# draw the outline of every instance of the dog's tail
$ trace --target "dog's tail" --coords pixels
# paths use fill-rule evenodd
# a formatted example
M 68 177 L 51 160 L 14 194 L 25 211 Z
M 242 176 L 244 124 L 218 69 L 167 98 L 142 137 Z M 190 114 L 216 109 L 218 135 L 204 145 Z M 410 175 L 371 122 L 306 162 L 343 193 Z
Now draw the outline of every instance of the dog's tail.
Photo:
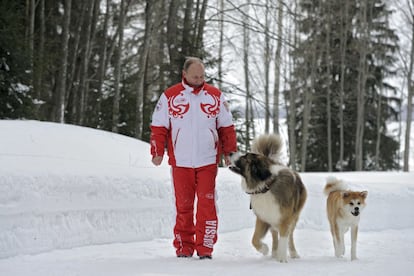
M 346 184 L 336 178 L 332 176 L 327 178 L 327 182 L 324 189 L 324 193 L 327 197 L 331 192 L 346 190 L 347 188 Z
M 265 134 L 258 137 L 253 141 L 252 146 L 252 152 L 255 153 L 264 155 L 276 162 L 280 162 L 281 156 L 281 152 L 283 145 L 282 139 L 281 139 L 279 135 L 273 134 Z

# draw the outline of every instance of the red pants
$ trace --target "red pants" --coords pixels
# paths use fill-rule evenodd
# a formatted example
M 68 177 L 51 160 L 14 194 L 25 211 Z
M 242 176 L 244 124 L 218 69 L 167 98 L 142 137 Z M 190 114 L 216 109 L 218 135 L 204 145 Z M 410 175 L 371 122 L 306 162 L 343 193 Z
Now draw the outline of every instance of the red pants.
M 199 256 L 212 255 L 213 247 L 217 240 L 217 217 L 215 201 L 215 181 L 218 169 L 216 164 L 196 168 L 172 167 L 172 175 L 174 187 L 176 203 L 176 223 L 174 229 L 174 245 L 177 255 L 193 255 L 195 249 Z M 196 215 L 194 223 L 194 207 L 195 199 L 197 199 Z

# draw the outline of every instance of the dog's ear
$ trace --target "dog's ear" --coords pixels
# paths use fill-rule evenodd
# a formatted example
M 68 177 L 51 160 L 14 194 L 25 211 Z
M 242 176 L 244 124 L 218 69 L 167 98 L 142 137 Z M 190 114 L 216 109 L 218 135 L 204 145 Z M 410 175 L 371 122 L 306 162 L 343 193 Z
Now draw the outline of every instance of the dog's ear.
M 367 191 L 362 191 L 361 193 L 360 191 L 360 196 L 365 199 L 367 197 L 368 193 Z
M 350 194 L 347 192 L 343 192 L 342 195 L 343 198 L 345 198 L 349 197 Z
M 267 179 L 271 176 L 271 173 L 267 165 L 262 162 L 253 162 L 252 165 L 251 170 L 252 168 L 252 175 L 256 176 L 260 181 L 263 181 Z

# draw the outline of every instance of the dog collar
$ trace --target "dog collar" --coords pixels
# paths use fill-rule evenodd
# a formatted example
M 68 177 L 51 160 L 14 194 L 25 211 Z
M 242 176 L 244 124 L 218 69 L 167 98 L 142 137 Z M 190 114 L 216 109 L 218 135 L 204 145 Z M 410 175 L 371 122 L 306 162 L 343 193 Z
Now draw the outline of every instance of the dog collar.
M 266 193 L 266 192 L 270 190 L 269 184 L 268 186 L 267 183 L 264 187 L 259 190 L 252 192 L 247 192 L 246 190 L 246 193 L 251 195 L 256 194 Z
M 270 190 L 270 187 L 273 182 L 276 178 L 276 176 L 274 176 L 270 177 L 266 182 L 265 180 L 265 185 L 261 189 L 251 192 L 247 192 L 246 190 L 246 193 L 252 195 L 256 194 L 260 194 L 265 193 Z

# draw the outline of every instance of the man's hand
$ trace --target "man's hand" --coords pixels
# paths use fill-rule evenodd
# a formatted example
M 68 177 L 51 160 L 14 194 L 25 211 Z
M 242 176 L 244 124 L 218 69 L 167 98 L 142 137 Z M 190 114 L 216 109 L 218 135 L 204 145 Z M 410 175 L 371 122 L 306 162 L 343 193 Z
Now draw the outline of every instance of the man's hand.
M 225 155 L 224 158 L 225 164 L 226 166 L 230 166 L 231 164 L 231 160 L 229 155 Z
M 152 163 L 157 166 L 158 166 L 162 163 L 163 157 L 164 156 L 156 156 L 152 158 Z

